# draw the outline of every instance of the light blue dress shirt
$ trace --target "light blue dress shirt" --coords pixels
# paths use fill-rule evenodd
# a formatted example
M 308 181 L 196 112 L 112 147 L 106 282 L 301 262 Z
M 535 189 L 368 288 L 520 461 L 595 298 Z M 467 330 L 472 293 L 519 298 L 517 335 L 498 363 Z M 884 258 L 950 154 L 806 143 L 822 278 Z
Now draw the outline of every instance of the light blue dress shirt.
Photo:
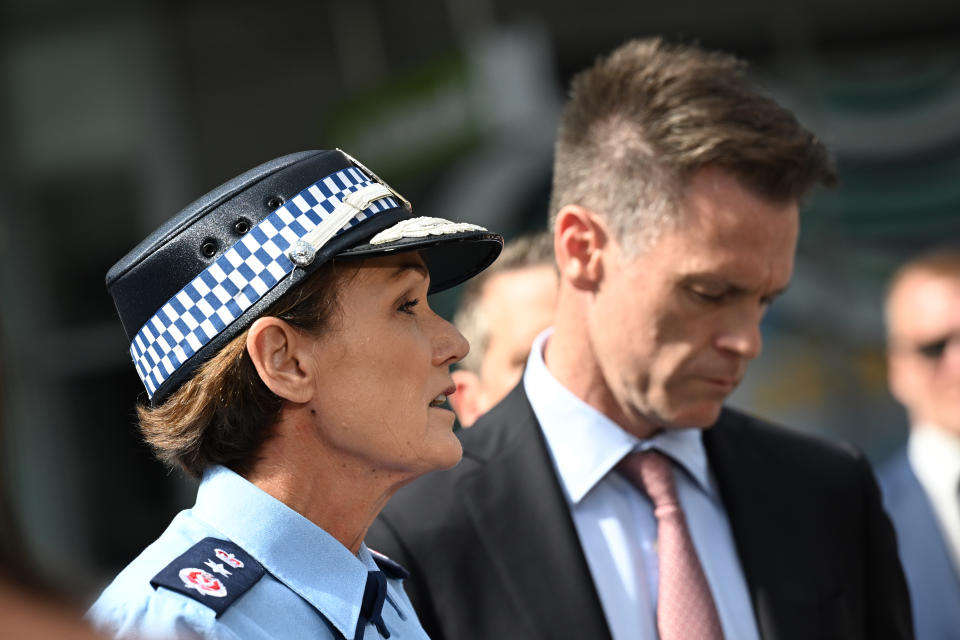
M 718 610 L 725 637 L 740 640 L 759 640 L 754 612 L 725 511 L 710 470 L 699 429 L 666 430 L 645 441 L 630 434 L 561 385 L 546 368 L 542 351 L 552 331 L 548 329 L 535 340 L 523 378 L 524 389 L 540 424 L 614 640 L 656 639 L 656 608 L 658 577 L 657 526 L 651 502 L 645 495 L 613 469 L 627 453 L 654 448 L 673 459 L 676 488 L 696 548 Z
M 379 568 L 364 544 L 356 556 L 321 528 L 225 467 L 213 467 L 204 475 L 194 507 L 178 514 L 163 534 L 120 573 L 95 602 L 87 615 L 96 628 L 123 638 L 154 638 L 255 639 L 268 638 L 354 639 L 368 573 Z M 216 619 L 214 611 L 195 599 L 163 587 L 155 588 L 149 583 L 154 576 L 193 545 L 207 536 L 231 541 L 263 565 L 267 573 Z M 387 576 L 387 591 L 381 614 L 392 640 L 427 640 L 426 636 L 403 589 L 401 581 Z M 374 624 L 365 624 L 363 640 L 379 640 L 381 636 Z

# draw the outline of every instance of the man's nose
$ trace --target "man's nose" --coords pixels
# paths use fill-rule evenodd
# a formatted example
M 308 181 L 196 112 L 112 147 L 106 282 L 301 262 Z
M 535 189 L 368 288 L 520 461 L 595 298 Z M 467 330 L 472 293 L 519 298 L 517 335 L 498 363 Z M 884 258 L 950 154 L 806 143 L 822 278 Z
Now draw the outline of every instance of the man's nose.
M 762 349 L 762 337 L 760 331 L 760 321 L 763 314 L 759 311 L 755 313 L 746 313 L 738 314 L 718 335 L 716 339 L 716 346 L 723 351 L 731 352 L 747 360 L 752 360 L 760 354 Z

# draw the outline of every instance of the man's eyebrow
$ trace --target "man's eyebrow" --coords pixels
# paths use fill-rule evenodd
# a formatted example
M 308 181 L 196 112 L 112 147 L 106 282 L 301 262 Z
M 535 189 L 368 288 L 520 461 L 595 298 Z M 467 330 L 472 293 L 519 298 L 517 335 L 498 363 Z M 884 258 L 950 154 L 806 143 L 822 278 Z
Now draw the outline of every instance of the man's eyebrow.
M 692 273 L 681 279 L 681 282 L 689 284 L 709 284 L 718 285 L 724 288 L 727 294 L 736 295 L 748 294 L 752 290 L 748 287 L 745 287 L 724 277 L 719 277 L 712 274 Z M 787 285 L 772 292 L 764 297 L 772 301 L 786 292 L 790 285 Z

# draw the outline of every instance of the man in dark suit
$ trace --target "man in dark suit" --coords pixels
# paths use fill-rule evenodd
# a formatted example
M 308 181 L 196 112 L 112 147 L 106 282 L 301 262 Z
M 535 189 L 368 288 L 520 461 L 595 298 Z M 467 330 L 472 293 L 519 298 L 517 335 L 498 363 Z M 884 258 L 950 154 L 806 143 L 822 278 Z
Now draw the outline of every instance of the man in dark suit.
M 835 181 L 826 150 L 788 111 L 750 87 L 736 58 L 647 39 L 629 42 L 575 78 L 557 138 L 550 217 L 560 281 L 555 325 L 535 340 L 521 384 L 462 436 L 465 460 L 453 470 L 424 478 L 396 494 L 367 539 L 411 570 L 406 587 L 429 634 L 435 639 L 584 638 L 734 639 L 911 638 L 909 605 L 892 535 L 871 470 L 859 452 L 778 428 L 721 406 L 760 349 L 759 324 L 765 309 L 790 281 L 798 229 L 798 200 L 813 184 Z
M 888 373 L 891 392 L 907 411 L 911 427 L 908 441 L 879 472 L 885 502 L 897 532 L 898 545 L 913 604 L 917 637 L 926 640 L 944 640 L 960 638 L 960 250 L 943 250 L 922 255 L 903 265 L 891 279 L 886 302 L 888 345 Z

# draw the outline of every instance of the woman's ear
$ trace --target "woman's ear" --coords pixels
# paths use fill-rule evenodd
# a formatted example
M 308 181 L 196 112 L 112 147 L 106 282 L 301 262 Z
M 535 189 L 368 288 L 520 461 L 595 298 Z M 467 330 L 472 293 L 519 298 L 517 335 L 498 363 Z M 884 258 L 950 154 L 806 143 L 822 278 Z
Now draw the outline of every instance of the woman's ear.
M 578 289 L 595 289 L 602 279 L 603 273 L 602 261 L 604 250 L 608 244 L 608 232 L 601 218 L 590 210 L 578 205 L 567 205 L 559 211 L 556 220 L 554 236 L 554 244 L 557 263 L 561 279 L 571 282 Z
M 256 320 L 248 331 L 246 342 L 247 351 L 261 379 L 268 388 L 278 396 L 295 403 L 303 403 L 311 400 L 314 389 L 312 372 L 307 365 L 309 344 L 306 336 L 284 321 L 272 316 L 265 316 Z

